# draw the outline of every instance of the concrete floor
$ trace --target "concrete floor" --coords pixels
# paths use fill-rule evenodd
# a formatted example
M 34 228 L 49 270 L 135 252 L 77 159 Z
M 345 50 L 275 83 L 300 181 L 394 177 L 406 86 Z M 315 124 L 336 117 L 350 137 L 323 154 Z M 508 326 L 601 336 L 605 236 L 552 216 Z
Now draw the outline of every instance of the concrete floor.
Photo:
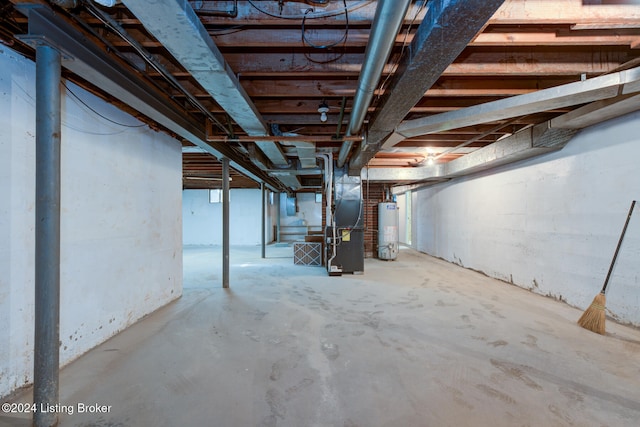
M 261 259 L 259 246 L 231 249 L 231 290 L 220 289 L 220 248 L 185 247 L 185 296 L 153 314 L 66 367 L 61 374 L 61 404 L 74 406 L 79 402 L 112 406 L 107 414 L 60 414 L 60 426 L 338 426 L 342 427 L 403 426 L 638 426 L 640 422 L 640 331 L 607 321 L 608 336 L 599 336 L 575 325 L 582 311 L 405 248 L 395 262 L 366 259 L 364 275 L 329 277 L 322 267 L 293 266 L 291 248 L 269 246 L 266 259 Z M 24 419 L 0 418 L 0 425 L 28 425 Z M 28 391 L 17 400 L 30 401 Z

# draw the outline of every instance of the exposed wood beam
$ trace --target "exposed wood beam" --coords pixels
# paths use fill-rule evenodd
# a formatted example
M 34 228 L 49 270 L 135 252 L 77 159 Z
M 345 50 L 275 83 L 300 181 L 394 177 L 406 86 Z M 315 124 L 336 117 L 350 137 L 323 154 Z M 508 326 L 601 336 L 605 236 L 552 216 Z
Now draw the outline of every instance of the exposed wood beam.
M 262 26 L 267 21 L 269 25 L 291 25 L 292 19 L 276 18 L 280 15 L 287 17 L 297 17 L 301 19 L 307 6 L 302 5 L 298 2 L 283 2 L 282 14 L 277 1 L 254 1 L 259 8 L 275 16 L 268 16 L 255 8 L 248 1 L 238 1 L 238 17 L 228 18 L 220 16 L 200 16 L 201 22 L 206 26 L 237 25 L 249 26 L 253 25 Z M 369 25 L 376 8 L 376 2 L 364 2 L 356 0 L 350 0 L 346 2 L 349 10 L 349 25 Z M 334 15 L 316 19 L 307 19 L 312 25 L 335 24 L 342 25 L 346 22 L 344 13 L 335 13 L 343 10 L 343 2 L 330 2 L 327 7 L 314 7 L 315 13 L 308 16 L 313 17 L 322 13 L 326 14 L 333 11 Z M 215 3 L 215 9 L 229 10 L 234 6 L 232 1 L 220 1 Z
M 497 78 L 493 75 L 482 79 L 448 78 L 441 79 L 423 95 L 441 97 L 472 96 L 489 96 L 500 97 L 520 94 L 579 80 L 579 74 L 575 74 L 570 78 L 558 78 L 554 76 L 547 78 Z M 251 97 L 262 98 L 270 97 L 291 98 L 313 97 L 319 100 L 325 97 L 353 96 L 355 92 L 356 81 L 313 80 L 288 80 L 242 80 L 243 87 Z M 411 94 L 420 101 L 416 88 L 412 88 Z M 203 93 L 197 93 L 196 96 L 207 96 Z M 380 95 L 380 91 L 376 91 L 376 95 Z
M 440 143 L 445 143 L 453 141 L 465 141 L 469 139 L 470 135 L 451 133 L 444 133 L 440 134 L 432 134 L 425 136 L 407 139 L 395 146 L 405 146 L 403 147 L 414 146 L 419 147 L 425 144 Z M 493 142 L 504 134 L 493 134 L 491 135 L 486 135 L 477 141 L 484 142 Z
M 268 123 L 277 123 L 281 124 L 285 123 L 293 125 L 316 125 L 320 123 L 319 114 L 315 113 L 316 114 L 263 114 L 263 119 Z M 335 126 L 338 122 L 338 113 L 334 114 L 328 114 L 328 120 L 323 124 Z M 349 118 L 347 114 L 344 119 L 345 124 Z M 334 134 L 335 132 L 335 127 L 332 127 Z
M 582 0 L 565 0 L 561 1 L 539 0 L 506 0 L 489 21 L 489 24 L 525 25 L 536 24 L 572 24 L 588 26 L 612 24 L 620 28 L 620 25 L 625 23 L 636 29 L 640 18 L 640 5 L 636 4 L 584 5 Z M 200 16 L 201 22 L 210 30 L 214 27 L 227 27 L 240 26 L 245 27 L 270 25 L 275 26 L 291 27 L 293 20 L 269 17 L 254 8 L 246 1 L 238 1 L 238 16 L 234 18 L 219 16 Z M 352 27 L 369 26 L 376 7 L 375 2 L 371 2 L 349 12 L 349 22 Z M 308 21 L 308 26 L 345 26 L 345 14 L 337 14 L 336 16 Z M 121 26 L 141 26 L 139 20 L 132 16 L 118 17 Z M 284 14 L 300 14 L 299 4 L 292 2 L 285 2 Z M 278 6 L 276 2 L 256 2 L 265 4 L 264 8 L 278 16 Z M 216 9 L 224 10 L 233 8 L 233 1 L 216 2 Z M 85 21 L 92 25 L 99 25 L 100 21 L 89 16 Z M 346 2 L 348 8 L 363 3 L 356 0 Z M 407 16 L 413 17 L 417 6 L 413 5 Z M 421 24 L 424 12 L 416 19 L 415 24 Z M 30 0 L 31 3 L 47 3 L 42 0 Z M 12 4 L 20 2 L 12 0 Z
M 273 113 L 281 113 L 294 114 L 307 113 L 318 114 L 317 111 L 321 100 L 316 100 L 300 99 L 296 100 L 290 99 L 282 99 L 278 100 L 272 99 L 257 99 L 255 103 L 260 112 L 264 114 Z M 340 109 L 340 99 L 325 99 L 330 109 L 330 113 L 333 112 L 338 113 Z M 346 110 L 347 112 L 351 109 L 349 105 Z
M 571 29 L 576 30 L 599 30 L 622 29 L 636 29 L 640 28 L 640 22 L 628 22 L 626 21 L 622 22 L 618 21 L 616 22 L 602 22 L 588 23 L 576 24 L 571 27 Z
M 330 80 L 292 80 L 243 80 L 242 83 L 247 93 L 252 97 L 275 97 L 290 98 L 315 97 L 320 100 L 324 97 L 333 97 L 352 96 L 355 92 L 357 81 L 350 82 Z
M 478 35 L 468 46 L 574 46 L 578 45 L 597 46 L 630 46 L 635 45 L 640 38 L 640 34 L 616 34 L 607 33 L 598 35 L 584 34 L 580 32 L 560 33 L 553 29 L 546 32 L 537 31 L 525 32 L 484 32 Z
M 597 34 L 581 34 L 580 30 L 570 33 L 558 33 L 555 27 L 543 32 L 535 27 L 528 31 L 522 30 L 518 31 L 482 32 L 468 45 L 478 46 L 564 46 L 587 45 L 591 46 L 602 45 L 611 46 L 616 45 L 629 46 L 635 43 L 640 37 L 636 30 L 625 33 L 621 31 Z M 281 29 L 275 32 L 265 34 L 265 30 L 255 29 L 250 29 L 224 35 L 213 35 L 214 40 L 221 49 L 242 47 L 265 48 L 276 46 L 293 48 L 302 46 L 300 29 Z M 328 44 L 342 38 L 343 30 L 316 30 L 307 35 L 315 44 Z M 351 48 L 365 48 L 368 40 L 369 29 L 351 29 L 345 45 Z M 590 29 L 595 26 L 599 29 L 620 29 L 612 24 L 604 25 L 585 25 L 570 27 L 574 29 Z M 407 35 L 401 32 L 396 38 L 396 46 L 413 41 L 413 34 Z M 157 42 L 148 41 L 144 46 L 157 47 Z M 126 45 L 121 42 L 114 42 L 115 46 Z M 640 28 L 640 23 L 636 23 L 633 28 Z M 625 24 L 626 29 L 630 24 Z
M 245 30 L 226 34 L 220 32 L 209 30 L 216 44 L 223 50 L 226 48 L 245 47 L 260 48 L 277 46 L 280 48 L 291 48 L 304 46 L 301 37 L 301 29 L 299 28 L 284 28 L 265 34 L 265 31 L 259 28 Z M 305 33 L 305 37 L 316 45 L 324 45 L 333 43 L 341 39 L 344 35 L 344 28 L 321 28 L 308 29 Z M 355 28 L 349 30 L 348 37 L 344 45 L 351 48 L 357 47 L 364 49 L 368 43 L 369 28 Z M 405 38 L 398 36 L 395 43 L 402 44 Z
M 574 75 L 584 73 L 600 74 L 618 66 L 640 54 L 632 50 L 627 46 L 597 46 L 586 43 L 581 46 L 574 46 L 563 49 L 552 49 L 542 46 L 506 46 L 494 47 L 480 46 L 468 48 L 441 72 L 445 76 L 463 75 L 478 76 L 489 76 L 497 74 L 526 75 Z M 356 81 L 365 55 L 352 53 L 346 54 L 337 61 L 323 64 L 311 61 L 301 53 L 286 53 L 255 53 L 249 56 L 241 53 L 226 53 L 225 58 L 233 70 L 238 70 L 242 79 L 263 76 L 273 76 L 295 78 L 349 77 L 353 76 Z M 336 57 L 335 52 L 317 56 L 318 61 Z M 392 65 L 388 64 L 382 73 L 386 75 L 392 71 Z
M 602 74 L 611 70 L 636 56 L 630 54 L 626 48 L 614 47 L 603 48 L 590 46 L 583 49 L 574 47 L 562 49 L 549 50 L 545 48 L 532 47 L 506 48 L 499 49 L 493 48 L 469 48 L 462 53 L 460 57 L 443 72 L 443 76 L 489 76 L 501 74 L 507 74 L 511 76 L 522 76 L 535 75 L 558 76 L 579 75 L 583 73 L 590 75 Z
M 528 93 L 541 89 L 557 86 L 579 80 L 579 75 L 564 79 L 555 77 L 549 78 L 541 78 L 537 76 L 534 78 L 514 78 L 502 76 L 497 78 L 495 75 L 491 77 L 468 79 L 470 78 L 444 78 L 437 80 L 429 90 L 423 95 L 427 97 L 464 97 L 468 96 L 477 97 L 502 97 Z
M 455 147 L 464 142 L 468 139 L 468 137 L 447 141 L 438 140 L 432 141 L 427 140 L 421 141 L 404 141 L 394 146 L 394 149 L 401 148 L 423 149 L 426 148 L 448 148 Z M 466 147 L 473 147 L 477 148 L 485 146 L 496 141 L 497 137 L 489 141 L 477 141 L 470 144 Z M 376 157 L 383 153 L 383 151 L 376 153 Z
M 560 1 L 538 0 L 506 0 L 502 6 L 489 21 L 490 24 L 529 24 L 533 23 L 542 24 L 588 24 L 602 22 L 609 22 L 637 24 L 640 20 L 640 6 L 636 5 L 583 5 L 582 0 L 568 0 Z

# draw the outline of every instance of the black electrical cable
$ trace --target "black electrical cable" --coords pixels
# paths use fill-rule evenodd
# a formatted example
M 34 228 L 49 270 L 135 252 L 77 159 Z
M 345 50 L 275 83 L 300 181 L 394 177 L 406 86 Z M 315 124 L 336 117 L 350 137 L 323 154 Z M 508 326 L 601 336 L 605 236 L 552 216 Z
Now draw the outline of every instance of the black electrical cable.
M 309 12 L 314 10 L 312 8 L 306 10 L 302 21 L 301 30 L 302 41 L 303 45 L 308 45 L 317 49 L 324 49 L 329 50 L 342 43 L 344 48 L 348 37 L 349 25 L 349 12 L 346 4 L 346 0 L 343 0 L 345 19 L 346 24 L 344 33 L 341 39 L 334 43 L 326 45 L 316 45 L 312 43 L 306 38 L 305 33 L 306 32 L 305 27 L 306 17 Z M 313 58 L 305 50 L 304 55 L 307 60 L 314 63 L 323 64 L 335 62 L 345 55 L 345 49 L 344 49 L 331 59 L 321 61 Z
M 202 113 L 216 126 L 223 132 L 230 136 L 223 124 L 219 121 L 187 90 L 163 67 L 153 59 L 152 55 L 148 52 L 138 43 L 110 16 L 90 3 L 86 2 L 85 6 L 88 12 L 98 19 L 109 29 L 130 45 L 144 61 L 157 71 L 164 79 L 168 83 L 187 97 L 188 102 Z M 109 44 L 105 39 L 98 34 L 83 20 L 77 15 L 73 15 L 76 20 L 85 28 L 101 40 L 105 42 L 118 56 L 122 58 L 135 68 L 129 59 L 123 56 L 114 46 Z M 157 87 L 160 88 L 153 80 L 149 80 Z
M 121 123 L 111 119 L 107 117 L 100 113 L 90 106 L 69 88 L 63 80 L 62 84 L 70 94 L 74 98 L 91 111 L 98 116 L 112 123 L 123 127 L 132 128 L 138 128 L 147 126 L 146 124 L 136 125 L 130 125 Z
M 239 25 L 238 26 L 234 26 L 228 27 L 221 29 L 208 29 L 207 31 L 210 35 L 215 36 L 223 36 L 233 34 L 239 32 L 244 31 L 247 29 L 245 26 Z
M 348 36 L 349 26 L 349 22 L 348 11 L 346 5 L 346 0 L 343 0 L 345 17 L 345 30 L 342 37 L 336 42 L 324 45 L 317 45 L 308 40 L 306 36 L 305 23 L 307 18 L 307 14 L 314 11 L 313 7 L 306 10 L 303 17 L 301 26 L 302 38 L 302 42 L 314 48 L 319 49 L 329 49 L 338 45 L 342 43 L 346 42 Z

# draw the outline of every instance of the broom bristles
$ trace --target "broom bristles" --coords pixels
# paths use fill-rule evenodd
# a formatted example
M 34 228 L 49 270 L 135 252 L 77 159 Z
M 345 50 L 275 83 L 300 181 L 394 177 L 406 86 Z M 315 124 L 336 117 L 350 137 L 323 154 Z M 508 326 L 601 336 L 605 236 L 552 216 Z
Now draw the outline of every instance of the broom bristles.
M 604 293 L 599 293 L 594 299 L 590 306 L 588 307 L 580 318 L 577 323 L 582 327 L 593 332 L 603 335 L 605 334 L 605 310 L 606 298 Z

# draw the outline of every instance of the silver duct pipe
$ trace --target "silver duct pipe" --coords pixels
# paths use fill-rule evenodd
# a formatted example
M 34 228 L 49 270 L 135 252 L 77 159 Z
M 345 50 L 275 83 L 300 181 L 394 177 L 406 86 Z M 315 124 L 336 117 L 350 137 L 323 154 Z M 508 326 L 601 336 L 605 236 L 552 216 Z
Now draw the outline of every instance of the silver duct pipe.
M 301 168 L 304 169 L 316 168 L 317 164 L 316 157 L 316 145 L 314 142 L 302 141 L 280 141 L 281 145 L 296 147 L 296 153 L 299 159 Z M 275 136 L 297 137 L 299 135 L 295 133 L 281 131 L 278 124 L 271 124 L 271 133 Z
M 337 249 L 336 245 L 337 239 L 337 232 L 332 212 L 333 196 L 333 155 L 328 153 L 321 153 L 316 155 L 319 158 L 323 160 L 324 166 L 325 189 L 326 199 L 326 226 L 331 228 L 332 237 L 331 238 L 331 257 L 326 260 L 327 266 L 328 268 L 337 255 Z
M 326 226 L 333 225 L 333 219 L 331 213 L 331 207 L 333 195 L 332 193 L 333 185 L 333 159 L 331 154 L 325 153 L 320 153 L 315 156 L 322 159 L 324 164 L 325 187 L 326 201 L 327 199 L 326 208 Z
M 366 49 L 364 63 L 359 78 L 357 90 L 355 95 L 346 136 L 350 136 L 359 133 L 361 129 L 376 88 L 393 47 L 411 1 L 407 0 L 379 0 L 377 6 Z M 337 162 L 338 167 L 342 167 L 345 163 L 353 145 L 353 141 L 345 141 L 341 147 Z

